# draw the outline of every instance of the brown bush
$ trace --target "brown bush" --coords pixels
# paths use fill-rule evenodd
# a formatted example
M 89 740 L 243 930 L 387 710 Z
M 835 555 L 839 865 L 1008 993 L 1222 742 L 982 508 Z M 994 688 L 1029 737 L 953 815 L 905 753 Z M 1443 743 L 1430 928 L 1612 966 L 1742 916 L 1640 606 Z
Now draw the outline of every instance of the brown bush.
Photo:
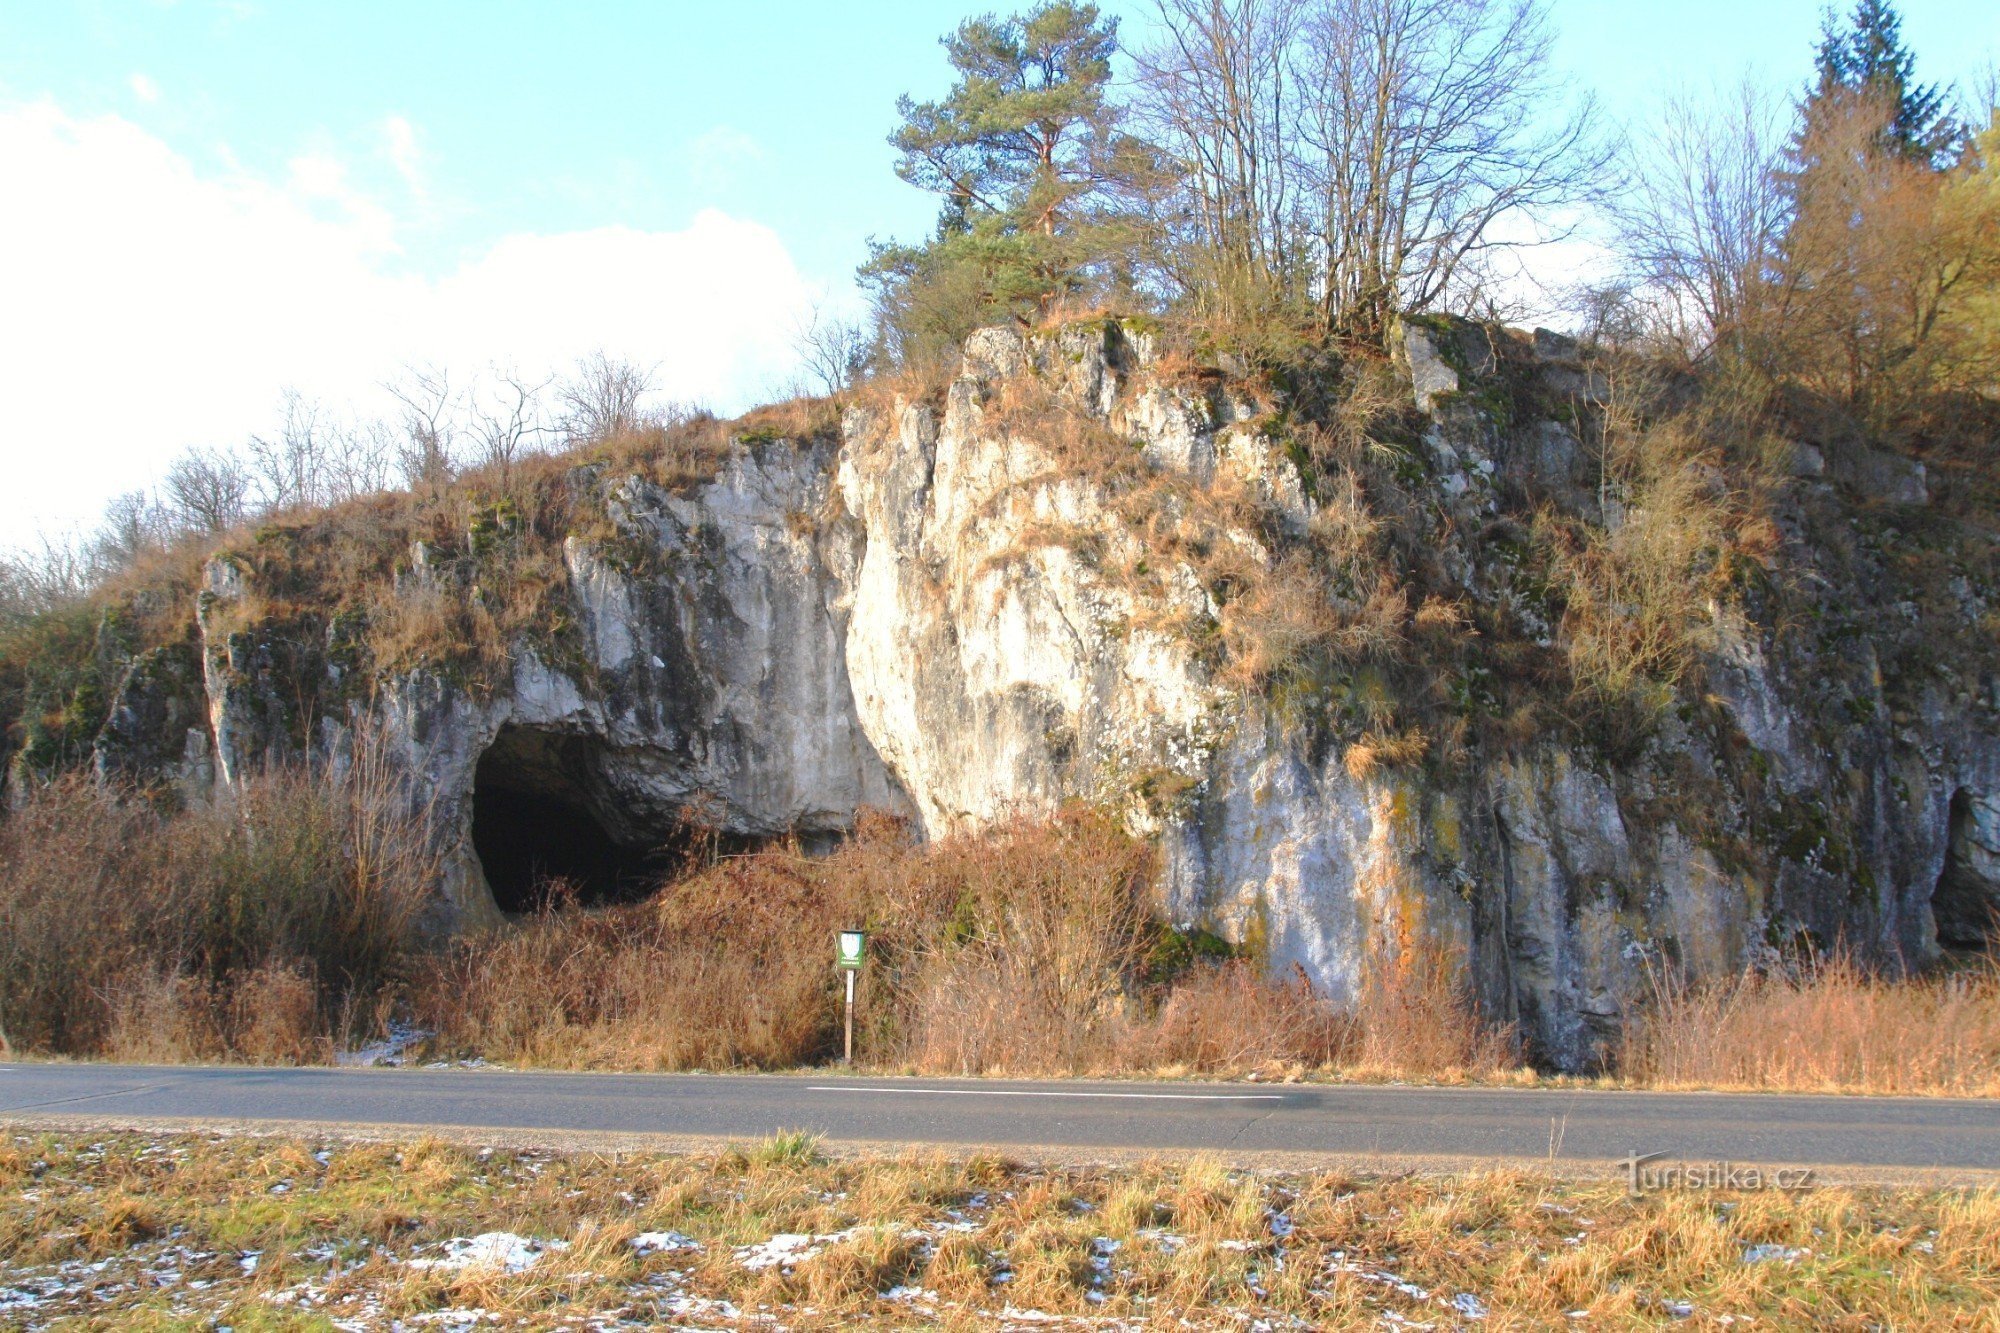
M 1348 1058 L 1357 1044 L 1361 1020 L 1318 997 L 1302 974 L 1288 984 L 1272 981 L 1254 964 L 1239 961 L 1198 969 L 1170 989 L 1134 1049 L 1144 1066 L 1210 1074 L 1262 1069 L 1273 1065 L 1317 1068 L 1336 1066 Z
M 1654 974 L 1651 1005 L 1640 1019 L 1628 1025 L 1619 1062 L 1625 1078 L 1657 1086 L 1741 1087 L 1809 1091 L 2000 1096 L 2000 964 L 1988 959 L 1975 969 L 1917 981 L 1894 981 L 1871 975 L 1845 956 L 1837 955 L 1784 971 L 1752 973 L 1718 984 L 1691 987 L 1664 971 Z
M 1481 1015 L 1465 986 L 1461 959 L 1446 949 L 1417 940 L 1390 958 L 1372 959 L 1355 1005 L 1360 1037 L 1346 1060 L 1360 1073 L 1454 1078 L 1491 1076 L 1521 1066 L 1517 1036 L 1511 1027 L 1491 1022 Z
M 416 942 L 420 914 L 435 892 L 439 868 L 426 811 L 416 810 L 373 747 L 364 742 L 339 774 L 284 769 L 253 777 L 209 806 L 175 811 L 144 795 L 71 778 L 30 790 L 0 824 L 0 1030 L 20 1050 L 137 1057 L 302 1059 L 326 1046 L 336 1014 L 355 1011 L 351 1001 L 393 984 Z
M 1152 851 L 1098 814 L 1074 809 L 1048 822 L 1022 820 L 919 847 L 893 821 L 871 820 L 847 846 L 819 860 L 782 848 L 726 860 L 667 885 L 646 904 L 588 912 L 557 905 L 509 934 L 461 943 L 420 990 L 421 1017 L 448 1050 L 528 1063 L 589 1068 L 783 1068 L 825 1059 L 839 1052 L 840 988 L 830 960 L 834 932 L 859 925 L 870 931 L 870 963 L 860 989 L 856 1058 L 872 1066 L 933 1074 L 1118 1074 L 1168 1069 L 1215 1074 L 1355 1066 L 1412 1074 L 1455 1076 L 1493 1072 L 1511 1062 L 1511 1044 L 1485 1027 L 1462 995 L 1457 974 L 1442 958 L 1388 969 L 1352 1010 L 1331 1005 L 1303 980 L 1269 981 L 1256 960 L 1184 961 L 1159 972 L 1173 937 L 1151 910 Z
M 588 1067 L 784 1067 L 823 1058 L 836 1048 L 839 988 L 829 954 L 835 931 L 860 926 L 872 935 L 858 1046 L 870 1059 L 938 1065 L 956 1057 L 928 1045 L 942 1029 L 928 1025 L 925 1007 L 961 1004 L 993 976 L 1019 983 L 1016 1018 L 1032 1015 L 1036 1033 L 1073 1025 L 1087 1032 L 1138 963 L 1149 852 L 1095 815 L 1074 812 L 1047 823 L 1015 822 L 984 834 L 918 847 L 894 821 L 873 819 L 841 850 L 815 860 L 786 847 L 729 859 L 667 885 L 645 905 L 591 912 L 556 907 L 505 936 L 464 943 L 442 964 L 422 994 L 421 1011 L 447 1046 L 505 1059 Z

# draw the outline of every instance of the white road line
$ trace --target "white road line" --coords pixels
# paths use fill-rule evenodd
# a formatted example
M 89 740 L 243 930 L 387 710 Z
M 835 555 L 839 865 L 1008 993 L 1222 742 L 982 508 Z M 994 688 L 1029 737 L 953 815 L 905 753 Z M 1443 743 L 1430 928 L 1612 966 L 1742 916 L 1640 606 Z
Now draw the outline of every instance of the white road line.
M 1281 1094 L 1207 1094 L 1129 1093 L 963 1089 L 887 1088 L 854 1086 L 808 1085 L 807 1091 L 866 1093 L 895 1096 L 906 1095 L 926 1095 L 984 1097 L 1120 1099 L 1226 1102 L 1285 1100 Z

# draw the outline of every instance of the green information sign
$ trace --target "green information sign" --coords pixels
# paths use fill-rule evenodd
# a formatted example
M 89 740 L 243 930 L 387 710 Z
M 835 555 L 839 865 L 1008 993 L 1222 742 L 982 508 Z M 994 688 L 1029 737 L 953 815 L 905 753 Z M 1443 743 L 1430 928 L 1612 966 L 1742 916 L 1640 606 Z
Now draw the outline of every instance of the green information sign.
M 865 933 L 858 931 L 841 931 L 839 935 L 837 963 L 838 967 L 845 970 L 858 970 L 862 967 L 865 948 Z

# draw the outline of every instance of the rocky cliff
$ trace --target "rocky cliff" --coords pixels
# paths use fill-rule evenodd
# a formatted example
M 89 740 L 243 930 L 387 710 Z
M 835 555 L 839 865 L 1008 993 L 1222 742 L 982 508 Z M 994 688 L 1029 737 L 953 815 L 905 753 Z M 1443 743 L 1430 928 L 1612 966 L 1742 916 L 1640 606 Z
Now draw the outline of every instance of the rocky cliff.
M 530 522 L 499 504 L 450 537 L 398 550 L 363 611 L 288 585 L 302 548 L 342 541 L 309 519 L 221 554 L 208 565 L 196 639 L 134 661 L 96 746 L 99 770 L 167 777 L 194 793 L 276 756 L 339 753 L 360 726 L 385 739 L 435 805 L 457 866 L 443 916 L 463 929 L 524 906 L 538 869 L 588 877 L 701 828 L 732 839 L 835 839 L 869 808 L 899 813 L 933 834 L 1084 799 L 1108 803 L 1164 846 L 1163 906 L 1339 996 L 1422 945 L 1458 958 L 1489 1011 L 1518 1021 L 1547 1063 L 1590 1066 L 1644 993 L 1651 961 L 1713 976 L 1808 942 L 1907 967 L 1980 942 L 2000 894 L 2000 708 L 1991 517 L 1911 459 L 1805 429 L 1719 448 L 1694 385 L 1650 379 L 1644 411 L 1627 413 L 1628 376 L 1561 339 L 1433 320 L 1402 329 L 1396 366 L 1319 365 L 1251 376 L 1227 358 L 1164 352 L 1155 330 L 1117 321 L 975 334 L 942 394 L 870 394 L 806 437 L 744 432 L 693 478 L 604 460 L 567 468 L 554 521 Z M 496 644 L 480 663 L 385 648 L 383 623 L 430 615 L 448 639 L 471 616 Z

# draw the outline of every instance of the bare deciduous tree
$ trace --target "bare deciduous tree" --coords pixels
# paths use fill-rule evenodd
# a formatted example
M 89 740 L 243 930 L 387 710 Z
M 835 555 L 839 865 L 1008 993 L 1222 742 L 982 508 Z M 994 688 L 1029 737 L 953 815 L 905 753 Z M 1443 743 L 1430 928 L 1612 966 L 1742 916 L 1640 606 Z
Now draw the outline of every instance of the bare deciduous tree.
M 1747 81 L 1729 93 L 1704 99 L 1684 92 L 1670 99 L 1653 131 L 1640 139 L 1639 169 L 1631 172 L 1631 189 L 1616 208 L 1621 246 L 1636 284 L 1665 334 L 1691 354 L 1700 355 L 1725 338 L 1741 351 L 1751 308 L 1765 279 L 1786 223 L 1787 209 L 1776 175 L 1782 151 L 1785 116 L 1772 98 Z
M 106 506 L 103 519 L 93 538 L 87 556 L 93 581 L 130 568 L 146 555 L 164 549 L 172 540 L 174 533 L 169 514 L 142 489 L 115 496 Z
M 320 406 L 302 395 L 297 389 L 289 388 L 283 392 L 280 427 L 272 437 L 252 436 L 248 443 L 249 466 L 263 507 L 272 512 L 326 503 L 329 497 L 329 434 Z
M 598 442 L 629 433 L 643 424 L 643 399 L 652 387 L 652 371 L 610 357 L 600 350 L 579 361 L 572 376 L 557 386 L 556 395 L 562 411 L 562 431 L 572 442 Z
M 58 540 L 43 536 L 36 550 L 22 550 L 0 557 L 0 624 L 46 612 L 81 598 L 89 591 L 94 579 L 89 550 L 74 537 Z
M 1254 316 L 1293 284 L 1299 238 L 1295 189 L 1296 44 L 1305 7 L 1301 0 L 1155 0 L 1166 37 L 1152 49 L 1135 54 L 1140 79 L 1136 122 L 1180 167 L 1175 213 L 1161 222 L 1182 229 L 1189 245 L 1168 247 L 1164 257 L 1172 281 L 1211 313 L 1237 320 Z
M 456 431 L 453 414 L 458 402 L 447 372 L 434 367 L 406 367 L 402 376 L 384 387 L 402 406 L 398 462 L 405 481 L 412 489 L 425 488 L 435 491 L 449 482 L 454 469 L 453 446 Z
M 188 532 L 220 533 L 240 522 L 247 515 L 251 484 L 249 471 L 241 460 L 222 450 L 191 447 L 171 465 L 162 484 L 167 506 L 176 527 Z
M 402 444 L 397 427 L 382 422 L 348 423 L 337 420 L 322 405 L 289 388 L 283 395 L 279 429 L 271 436 L 252 436 L 245 448 L 254 509 L 270 512 L 332 504 L 388 488 Z
M 328 503 L 388 490 L 396 472 L 401 443 L 399 430 L 393 423 L 378 420 L 340 425 L 328 430 L 326 456 Z
M 1486 253 L 1521 243 L 1495 231 L 1502 220 L 1542 221 L 1551 211 L 1589 196 L 1605 155 L 1593 147 L 1594 105 L 1587 99 L 1566 105 L 1551 68 L 1552 44 L 1544 0 L 1317 0 L 1305 28 L 1309 112 L 1300 130 L 1312 154 L 1323 307 L 1327 326 L 1376 332 L 1399 310 L 1421 310 L 1444 303 L 1456 288 L 1474 286 Z
M 1290 306 L 1315 306 L 1327 330 L 1378 335 L 1395 313 L 1490 297 L 1485 260 L 1544 228 L 1558 208 L 1586 199 L 1606 155 L 1595 145 L 1593 104 L 1566 100 L 1553 77 L 1546 0 L 1156 0 L 1167 37 L 1139 60 L 1145 125 L 1184 169 L 1176 216 L 1187 251 L 1179 280 L 1199 300 L 1233 314 L 1273 290 Z
M 857 383 L 866 369 L 870 346 L 869 336 L 863 324 L 834 317 L 821 305 L 815 305 L 796 331 L 794 346 L 812 385 L 822 396 L 833 397 L 849 390 Z
M 513 369 L 495 368 L 485 403 L 475 393 L 471 404 L 472 428 L 480 462 L 498 468 L 505 480 L 520 457 L 537 446 L 548 428 L 543 424 L 540 399 L 552 381 L 530 382 Z

